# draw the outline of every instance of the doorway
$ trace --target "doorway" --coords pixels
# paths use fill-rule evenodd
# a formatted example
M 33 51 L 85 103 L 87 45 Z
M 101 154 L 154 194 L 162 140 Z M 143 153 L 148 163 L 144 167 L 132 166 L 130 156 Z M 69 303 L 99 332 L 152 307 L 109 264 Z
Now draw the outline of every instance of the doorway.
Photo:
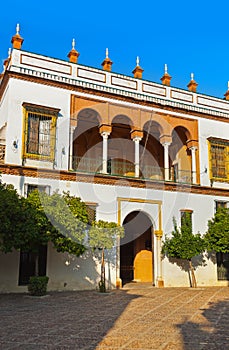
M 134 211 L 129 214 L 125 217 L 123 224 L 125 231 L 125 236 L 120 241 L 120 277 L 122 280 L 123 285 L 127 283 L 132 281 L 139 282 L 150 282 L 154 284 L 153 254 L 153 227 L 152 223 L 147 214 L 141 211 Z

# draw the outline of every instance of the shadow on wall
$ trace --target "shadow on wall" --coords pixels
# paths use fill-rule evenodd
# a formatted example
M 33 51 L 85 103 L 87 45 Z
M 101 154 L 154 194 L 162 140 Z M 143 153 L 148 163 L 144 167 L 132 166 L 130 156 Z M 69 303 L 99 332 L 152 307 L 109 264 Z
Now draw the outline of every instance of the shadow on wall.
M 209 303 L 209 308 L 203 309 L 202 318 L 198 316 L 197 323 L 188 321 L 178 325 L 177 326 L 179 329 L 183 338 L 183 350 L 204 350 L 229 349 L 229 333 L 228 329 L 229 319 L 229 300 L 225 300 L 217 303 Z
M 189 286 L 192 287 L 191 279 L 191 275 L 190 268 L 188 260 L 183 259 L 179 259 L 170 257 L 167 257 L 169 262 L 173 264 L 175 264 L 183 271 L 187 272 L 188 279 L 189 283 Z M 201 254 L 193 258 L 192 259 L 192 263 L 194 270 L 195 272 L 197 268 L 201 266 L 206 266 L 206 258 L 204 254 Z M 164 257 L 165 259 L 165 256 Z
M 101 278 L 101 251 L 97 250 L 93 251 L 88 249 L 80 258 L 67 253 L 59 253 L 52 249 L 52 259 L 49 260 L 50 264 L 48 274 L 50 278 L 49 284 L 48 286 L 49 290 L 81 290 L 98 289 L 98 285 Z M 106 288 L 111 289 L 115 288 L 115 250 L 105 250 Z

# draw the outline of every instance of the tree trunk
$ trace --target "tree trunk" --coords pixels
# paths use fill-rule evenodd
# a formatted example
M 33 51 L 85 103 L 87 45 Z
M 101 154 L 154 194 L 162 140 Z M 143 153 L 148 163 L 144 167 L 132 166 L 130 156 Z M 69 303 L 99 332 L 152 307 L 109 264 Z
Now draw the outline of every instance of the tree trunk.
M 39 274 L 39 257 L 38 253 L 35 253 L 35 276 L 38 276 Z
M 196 280 L 193 266 L 191 260 L 189 260 L 189 264 L 191 275 L 192 284 L 191 287 L 195 288 L 197 287 L 197 283 Z
M 102 248 L 102 253 L 101 268 L 101 274 L 100 289 L 101 292 L 105 292 L 106 291 L 105 282 L 105 265 L 104 252 L 104 248 Z

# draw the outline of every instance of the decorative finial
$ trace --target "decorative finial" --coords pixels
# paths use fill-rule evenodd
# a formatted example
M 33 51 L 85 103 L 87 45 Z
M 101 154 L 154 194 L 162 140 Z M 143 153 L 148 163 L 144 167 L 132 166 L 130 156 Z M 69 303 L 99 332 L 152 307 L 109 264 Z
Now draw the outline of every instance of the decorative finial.
M 194 73 L 191 73 L 191 80 L 194 80 Z
M 166 63 L 164 66 L 164 73 L 167 74 L 168 74 L 168 68 Z
M 19 31 L 20 29 L 19 22 L 16 26 L 16 34 L 19 35 Z
M 10 47 L 8 50 L 8 57 L 10 57 L 12 49 Z
M 140 60 L 138 55 L 136 58 L 136 65 L 139 66 L 140 64 Z
M 75 50 L 75 39 L 73 37 L 72 42 L 72 49 Z
M 109 52 L 108 48 L 106 48 L 106 58 L 108 58 Z

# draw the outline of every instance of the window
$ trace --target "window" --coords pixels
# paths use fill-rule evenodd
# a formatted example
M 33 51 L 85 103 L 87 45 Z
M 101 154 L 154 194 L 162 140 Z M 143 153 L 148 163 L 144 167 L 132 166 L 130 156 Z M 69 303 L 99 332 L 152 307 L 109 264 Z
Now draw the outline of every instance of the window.
M 181 228 L 183 228 L 187 227 L 190 231 L 191 233 L 192 231 L 192 215 L 193 211 L 189 209 L 182 209 L 180 210 L 181 214 Z
M 227 208 L 227 202 L 225 201 L 215 201 L 215 210 L 216 212 L 218 208 Z
M 92 226 L 92 222 L 96 220 L 96 211 L 97 203 L 94 203 L 86 202 L 86 208 L 88 216 L 90 226 L 91 224 Z
M 220 252 L 216 254 L 217 262 L 217 272 L 218 280 L 229 280 L 229 253 L 224 253 Z
M 209 138 L 208 140 L 209 142 L 210 174 L 212 180 L 214 180 L 229 181 L 229 140 L 218 139 L 214 138 Z
M 42 245 L 38 247 L 38 251 L 37 253 L 29 251 L 21 251 L 20 254 L 19 274 L 19 278 L 18 285 L 26 285 L 29 283 L 29 279 L 30 277 L 35 275 L 36 273 L 36 260 L 38 265 L 37 267 L 38 269 L 38 276 L 44 276 L 46 275 L 47 255 L 47 245 Z
M 42 159 L 43 160 L 54 161 L 55 149 L 56 126 L 56 122 L 59 111 L 59 109 L 38 106 L 24 103 L 23 105 L 24 109 L 25 116 L 24 139 L 24 158 Z
M 44 192 L 49 195 L 50 193 L 50 186 L 46 185 L 27 184 L 25 184 L 24 187 L 24 196 L 27 197 L 28 197 L 28 196 L 32 191 L 37 190 L 40 192 Z

